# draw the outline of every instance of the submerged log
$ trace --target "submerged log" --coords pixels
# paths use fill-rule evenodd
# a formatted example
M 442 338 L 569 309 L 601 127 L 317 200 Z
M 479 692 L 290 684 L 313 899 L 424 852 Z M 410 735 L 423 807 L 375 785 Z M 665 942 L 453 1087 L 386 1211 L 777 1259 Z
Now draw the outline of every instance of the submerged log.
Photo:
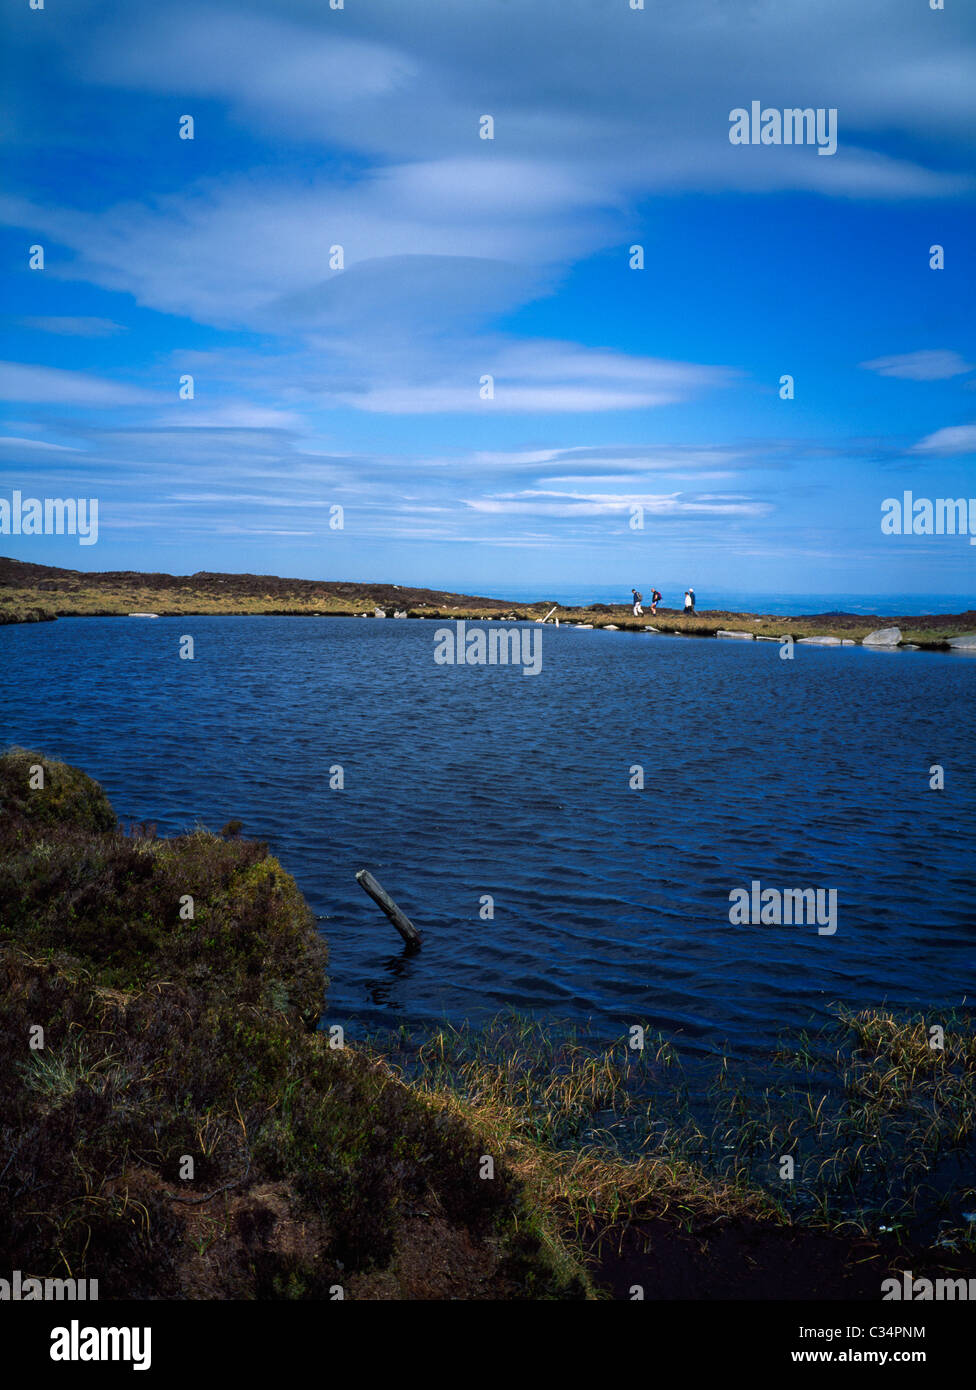
M 421 935 L 382 886 L 366 869 L 357 872 L 356 879 L 364 890 L 378 905 L 397 929 L 408 945 L 416 949 L 421 945 Z

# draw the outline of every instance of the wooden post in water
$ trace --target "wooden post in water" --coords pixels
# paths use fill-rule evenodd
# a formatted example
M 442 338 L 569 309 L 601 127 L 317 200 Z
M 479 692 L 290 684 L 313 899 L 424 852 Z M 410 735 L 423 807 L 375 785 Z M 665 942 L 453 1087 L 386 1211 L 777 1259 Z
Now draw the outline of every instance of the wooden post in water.
M 397 929 L 408 945 L 416 949 L 421 946 L 421 935 L 381 885 L 366 869 L 357 872 L 356 879 L 365 892 L 375 901 Z

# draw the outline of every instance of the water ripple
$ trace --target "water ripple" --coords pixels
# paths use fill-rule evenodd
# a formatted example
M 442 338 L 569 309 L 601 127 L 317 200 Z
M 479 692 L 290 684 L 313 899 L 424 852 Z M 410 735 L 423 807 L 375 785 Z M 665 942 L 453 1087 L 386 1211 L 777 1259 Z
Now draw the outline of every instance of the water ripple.
M 355 1030 L 400 1019 L 484 1018 L 507 1004 L 594 1023 L 605 1036 L 618 1036 L 633 1020 L 681 1033 L 691 1047 L 752 1052 L 790 1025 L 805 1025 L 834 1001 L 948 1008 L 974 992 L 976 750 L 971 729 L 976 664 L 918 652 L 885 664 L 863 650 L 798 649 L 793 663 L 779 660 L 778 647 L 546 629 L 543 673 L 528 679 L 517 669 L 434 666 L 432 623 L 186 618 L 145 623 L 96 618 L 0 629 L 0 737 L 79 763 L 103 783 L 122 818 L 155 821 L 163 833 L 240 818 L 247 833 L 268 840 L 319 914 L 332 949 L 330 1012 Z M 765 886 L 837 888 L 839 926 L 833 937 L 809 927 L 731 926 L 728 892 L 755 879 Z M 374 871 L 425 933 L 424 951 L 410 959 L 353 879 L 363 865 Z M 930 791 L 928 768 L 937 761 L 947 770 L 945 791 Z M 195 635 L 196 660 L 178 660 L 178 637 Z M 330 768 L 343 766 L 345 789 L 330 789 Z M 643 790 L 628 786 L 633 766 L 643 767 Z M 494 919 L 479 915 L 485 894 L 494 898 Z

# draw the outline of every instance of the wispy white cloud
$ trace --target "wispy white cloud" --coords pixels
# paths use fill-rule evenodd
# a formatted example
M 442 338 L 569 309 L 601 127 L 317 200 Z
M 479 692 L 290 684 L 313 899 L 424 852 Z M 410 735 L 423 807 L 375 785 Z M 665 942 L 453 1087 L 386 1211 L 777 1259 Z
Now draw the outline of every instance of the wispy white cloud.
M 233 11 L 204 4 L 178 13 L 161 3 L 148 12 L 134 12 L 113 23 L 115 42 L 106 44 L 104 30 L 84 43 L 87 72 L 93 80 L 138 91 L 180 92 L 183 96 L 226 100 L 242 121 L 265 128 L 269 120 L 277 126 L 321 139 L 324 118 L 392 95 L 396 90 L 415 85 L 420 65 L 400 48 L 372 40 L 348 36 L 337 29 L 344 16 L 324 8 L 328 26 L 287 17 L 285 3 L 275 15 L 249 13 L 240 6 Z
M 581 413 L 648 408 L 685 401 L 707 390 L 729 385 L 736 374 L 727 368 L 632 356 L 623 353 L 585 349 L 570 343 L 537 340 L 530 343 L 480 343 L 476 354 L 467 348 L 466 381 L 460 380 L 462 367 L 456 364 L 450 380 L 402 382 L 370 387 L 364 391 L 339 394 L 341 402 L 371 411 L 416 414 L 440 412 L 501 412 Z M 482 377 L 492 377 L 491 398 L 482 397 Z
M 193 402 L 173 403 L 165 413 L 154 417 L 153 423 L 167 429 L 186 430 L 201 430 L 224 429 L 255 431 L 273 430 L 290 431 L 303 429 L 303 420 L 298 412 L 247 402 L 231 402 L 209 407 L 195 398 Z
M 974 364 L 969 363 L 956 352 L 948 350 L 922 350 L 912 353 L 888 356 L 861 363 L 862 367 L 883 376 L 920 381 L 945 380 L 974 371 Z
M 932 453 L 949 455 L 960 454 L 968 454 L 976 452 L 976 424 L 946 427 L 927 436 L 914 446 L 914 453 Z
M 22 326 L 35 330 L 62 336 L 74 336 L 90 338 L 101 338 L 114 336 L 128 331 L 125 326 L 109 319 L 91 316 L 39 316 L 35 317 L 23 317 L 19 321 Z
M 633 493 L 629 494 L 567 492 L 541 489 L 531 489 L 515 493 L 465 500 L 466 505 L 474 511 L 495 514 L 527 514 L 557 517 L 573 517 L 627 515 L 633 507 L 640 506 L 647 513 L 656 517 L 689 516 L 700 517 L 763 516 L 771 510 L 771 504 L 756 499 L 732 497 L 686 496 L 680 493 L 662 494 Z
M 13 449 L 17 451 L 30 450 L 56 452 L 79 452 L 71 447 L 41 440 L 24 437 L 6 436 L 0 436 L 0 447 L 7 449 Z
M 138 405 L 159 401 L 162 396 L 146 389 L 92 374 L 17 362 L 0 362 L 0 399 L 28 403 L 42 403 L 96 408 L 111 405 Z

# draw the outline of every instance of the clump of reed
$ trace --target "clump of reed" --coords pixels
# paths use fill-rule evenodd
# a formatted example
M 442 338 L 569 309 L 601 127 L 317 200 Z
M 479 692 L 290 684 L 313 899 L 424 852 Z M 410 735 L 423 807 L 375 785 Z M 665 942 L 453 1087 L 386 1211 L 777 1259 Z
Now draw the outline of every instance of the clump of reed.
M 976 1119 L 976 1030 L 972 1014 L 960 1011 L 940 1019 L 944 1044 L 924 1017 L 839 1007 L 829 1025 L 785 1039 L 768 1062 L 747 1072 L 727 1057 L 683 1063 L 672 1042 L 648 1028 L 641 1051 L 630 1047 L 630 1035 L 602 1044 L 586 1028 L 556 1028 L 517 1013 L 504 1013 L 483 1028 L 442 1026 L 423 1036 L 404 1031 L 385 1040 L 382 1054 L 429 1100 L 469 1116 L 528 1184 L 557 1231 L 583 1241 L 665 1213 L 692 1228 L 721 1219 L 754 1217 L 874 1238 L 882 1235 L 976 1253 L 976 1164 L 972 1144 Z
M 649 1153 L 638 1150 L 648 1111 L 647 1089 L 667 1086 L 679 1062 L 672 1046 L 663 1036 L 648 1034 L 643 1050 L 630 1049 L 627 1040 L 602 1048 L 585 1028 L 556 1027 L 508 1010 L 483 1028 L 445 1026 L 418 1036 L 406 1029 L 374 1043 L 380 1056 L 431 1104 L 463 1116 L 484 1135 L 489 1152 L 502 1156 L 530 1193 L 553 1249 L 565 1241 L 576 1258 L 597 1254 L 606 1238 L 619 1237 L 633 1220 L 666 1215 L 690 1228 L 739 1215 L 780 1219 L 776 1207 L 733 1175 L 705 1175 L 676 1147 L 664 1140 Z

